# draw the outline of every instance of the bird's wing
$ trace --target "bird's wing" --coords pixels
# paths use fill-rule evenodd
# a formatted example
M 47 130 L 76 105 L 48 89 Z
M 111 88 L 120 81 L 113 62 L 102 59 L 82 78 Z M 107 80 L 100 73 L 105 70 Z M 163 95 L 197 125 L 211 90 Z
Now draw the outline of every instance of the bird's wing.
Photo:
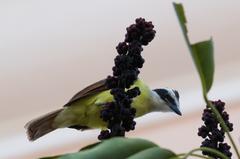
M 85 88 L 73 96 L 69 101 L 69 102 L 64 105 L 64 107 L 68 107 L 69 106 L 74 102 L 90 95 L 93 95 L 99 92 L 103 91 L 108 90 L 107 86 L 106 85 L 106 79 L 102 79 L 104 80 L 101 80 Z

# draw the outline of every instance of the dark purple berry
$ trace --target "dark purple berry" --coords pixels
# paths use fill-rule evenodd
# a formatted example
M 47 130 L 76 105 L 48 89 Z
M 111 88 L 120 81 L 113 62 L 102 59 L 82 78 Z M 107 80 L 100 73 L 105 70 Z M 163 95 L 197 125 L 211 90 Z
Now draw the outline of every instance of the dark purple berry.
M 199 128 L 198 131 L 198 136 L 201 136 L 202 138 L 206 138 L 209 132 L 209 129 L 205 126 L 203 126 Z
M 144 18 L 137 18 L 134 24 L 130 25 L 127 29 L 127 33 L 125 36 L 125 41 L 119 43 L 116 49 L 118 53 L 114 60 L 115 66 L 112 68 L 113 72 L 113 76 L 108 76 L 106 82 L 106 86 L 111 90 L 110 92 L 113 97 L 114 101 L 110 103 L 105 104 L 101 111 L 100 116 L 103 120 L 107 122 L 107 126 L 108 130 L 101 131 L 101 132 L 98 138 L 101 140 L 116 136 L 125 136 L 126 131 L 134 130 L 136 123 L 134 120 L 136 113 L 136 109 L 131 107 L 131 104 L 134 98 L 141 94 L 140 90 L 137 87 L 129 89 L 134 83 L 137 79 L 140 72 L 139 69 L 143 67 L 144 60 L 141 55 L 143 49 L 142 45 L 146 45 L 154 38 L 155 34 L 155 30 L 153 30 L 154 27 L 151 22 L 146 22 Z
M 118 53 L 121 54 L 127 54 L 128 50 L 128 46 L 126 42 L 120 42 L 116 48 Z
M 209 147 L 220 151 L 230 158 L 231 158 L 232 154 L 230 151 L 230 147 L 228 144 L 224 143 L 225 133 L 220 124 L 216 118 L 216 117 L 212 111 L 208 106 L 206 109 L 204 109 L 202 116 L 202 120 L 203 120 L 205 125 L 204 125 L 198 129 L 198 135 L 205 139 L 202 143 L 201 147 Z M 222 117 L 230 131 L 234 130 L 233 129 L 233 124 L 229 122 L 229 116 L 227 112 L 223 110 L 225 109 L 225 103 L 220 100 L 216 101 L 212 101 L 213 107 L 214 105 Z M 203 155 L 207 155 L 214 158 L 218 159 L 219 157 L 214 154 L 208 152 L 202 151 Z

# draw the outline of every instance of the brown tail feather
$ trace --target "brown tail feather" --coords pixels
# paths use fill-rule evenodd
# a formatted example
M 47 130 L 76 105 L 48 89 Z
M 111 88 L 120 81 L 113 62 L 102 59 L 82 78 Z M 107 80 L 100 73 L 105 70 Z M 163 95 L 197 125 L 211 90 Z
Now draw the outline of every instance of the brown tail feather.
M 33 141 L 50 132 L 56 129 L 56 128 L 53 127 L 53 122 L 55 118 L 63 109 L 59 109 L 59 110 L 54 111 L 42 116 L 32 120 L 25 125 L 25 127 L 27 130 L 28 139 L 31 141 Z

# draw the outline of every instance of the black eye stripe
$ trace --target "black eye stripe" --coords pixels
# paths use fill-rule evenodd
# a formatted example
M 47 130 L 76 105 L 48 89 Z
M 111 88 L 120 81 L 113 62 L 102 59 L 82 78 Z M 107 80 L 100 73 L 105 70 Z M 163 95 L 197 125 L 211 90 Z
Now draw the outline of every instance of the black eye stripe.
M 167 100 L 167 102 L 172 103 L 172 104 L 176 102 L 174 100 L 168 93 L 165 97 L 165 100 Z
M 177 90 L 172 91 L 174 92 L 175 96 L 179 99 L 179 94 Z

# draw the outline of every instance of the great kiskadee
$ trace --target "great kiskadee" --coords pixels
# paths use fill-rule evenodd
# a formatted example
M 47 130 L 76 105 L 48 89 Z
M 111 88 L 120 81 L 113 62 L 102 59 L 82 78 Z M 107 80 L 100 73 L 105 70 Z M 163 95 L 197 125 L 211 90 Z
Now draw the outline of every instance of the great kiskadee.
M 42 116 L 32 120 L 25 125 L 27 132 L 29 140 L 33 141 L 46 134 L 50 132 L 59 128 L 77 128 L 81 130 L 98 128 L 102 129 L 106 129 L 107 123 L 103 121 L 100 117 L 100 111 L 104 108 L 104 104 L 108 103 L 113 101 L 113 97 L 108 89 L 106 85 L 106 80 L 104 79 L 93 84 L 89 86 L 82 90 L 72 97 L 68 103 L 64 105 L 64 107 L 58 110 L 54 111 Z M 176 90 L 165 88 L 151 90 L 145 83 L 139 79 L 137 79 L 132 87 L 139 87 L 141 94 L 133 99 L 132 105 L 136 110 L 136 118 L 152 112 L 174 112 L 179 115 L 181 115 L 179 108 L 179 94 Z

